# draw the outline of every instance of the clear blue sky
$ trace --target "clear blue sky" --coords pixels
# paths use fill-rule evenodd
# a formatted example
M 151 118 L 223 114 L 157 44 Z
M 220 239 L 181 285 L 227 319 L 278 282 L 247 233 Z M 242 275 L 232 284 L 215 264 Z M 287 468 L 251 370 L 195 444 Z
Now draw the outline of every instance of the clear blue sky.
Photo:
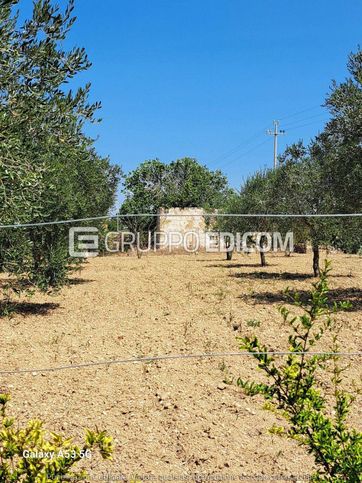
M 99 136 L 97 147 L 101 154 L 110 155 L 112 162 L 120 164 L 126 172 L 134 168 L 143 160 L 157 157 L 167 162 L 180 157 L 191 156 L 212 168 L 221 168 L 228 176 L 232 185 L 238 187 L 243 178 L 256 169 L 272 165 L 272 137 L 266 136 L 265 129 L 272 126 L 273 119 L 282 119 L 281 126 L 288 134 L 280 139 L 280 149 L 301 138 L 307 141 L 319 131 L 328 115 L 321 106 L 333 78 L 342 81 L 347 74 L 346 65 L 347 55 L 361 42 L 362 24 L 362 0 L 281 0 L 277 1 L 259 0 L 76 0 L 77 19 L 66 45 L 85 46 L 94 67 L 79 79 L 92 81 L 92 99 L 102 101 L 102 124 L 89 129 L 93 136 Z M 290 116 L 304 110 L 300 115 Z

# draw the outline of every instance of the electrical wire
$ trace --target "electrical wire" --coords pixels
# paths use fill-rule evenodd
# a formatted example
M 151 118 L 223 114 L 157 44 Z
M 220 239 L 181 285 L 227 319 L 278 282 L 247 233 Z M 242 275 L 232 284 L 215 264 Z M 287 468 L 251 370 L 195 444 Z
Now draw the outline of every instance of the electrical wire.
M 292 117 L 298 116 L 300 114 L 314 110 L 323 106 L 319 105 L 316 105 L 311 107 L 303 109 L 303 110 L 295 112 L 295 113 L 284 116 L 279 118 L 280 121 L 282 121 L 286 119 L 288 119 Z
M 301 122 L 308 121 L 311 119 L 321 118 L 322 117 L 326 117 L 326 113 L 319 113 L 319 114 L 311 116 L 301 119 L 299 119 L 290 123 L 286 124 L 283 125 L 283 129 L 289 130 L 289 128 L 301 123 Z
M 251 148 L 245 152 L 239 155 L 235 158 L 231 160 L 228 161 L 220 166 L 219 169 L 223 168 L 232 164 L 242 158 L 255 151 L 260 147 L 264 145 L 268 142 L 269 142 L 269 139 L 267 139 L 262 142 Z
M 209 163 L 212 165 L 224 160 L 235 154 L 238 150 L 248 145 L 251 141 L 265 133 L 265 131 L 268 127 L 268 125 L 261 130 L 259 130 L 250 137 L 236 145 L 236 146 L 223 154 L 215 158 Z M 218 170 L 219 169 L 226 167 L 257 149 L 268 141 L 264 142 L 252 147 L 251 149 L 241 154 L 234 159 L 218 166 Z M 283 120 L 292 118 L 304 113 L 309 112 L 321 107 L 320 105 L 316 105 L 279 118 L 279 120 Z M 299 119 L 290 123 L 282 127 L 288 130 L 295 130 L 293 129 L 288 129 L 288 127 L 304 121 L 325 115 L 325 113 L 319 113 L 319 114 Z M 306 124 L 294 128 L 296 129 L 307 126 Z

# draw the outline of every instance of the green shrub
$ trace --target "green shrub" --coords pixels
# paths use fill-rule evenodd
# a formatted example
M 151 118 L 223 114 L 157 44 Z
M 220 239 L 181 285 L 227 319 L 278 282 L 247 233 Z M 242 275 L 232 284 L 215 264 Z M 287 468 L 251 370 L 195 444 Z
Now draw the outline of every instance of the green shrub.
M 330 355 L 306 354 L 294 354 L 309 352 L 327 330 L 332 330 L 336 323 L 331 315 L 339 310 L 348 308 L 349 304 L 345 302 L 331 305 L 328 299 L 328 275 L 331 265 L 327 262 L 322 272 L 319 280 L 314 284 L 307 302 L 302 301 L 298 294 L 293 295 L 294 304 L 304 311 L 301 315 L 295 316 L 284 306 L 280 310 L 285 322 L 289 323 L 292 330 L 289 340 L 289 354 L 285 362 L 267 354 L 270 350 L 255 337 L 251 338 L 246 337 L 240 338 L 242 350 L 256 353 L 252 356 L 258 361 L 258 367 L 265 373 L 268 382 L 264 383 L 245 381 L 239 378 L 237 383 L 250 397 L 260 393 L 267 401 L 268 409 L 280 410 L 288 423 L 285 434 L 306 448 L 313 455 L 318 470 L 312 475 L 313 481 L 346 482 L 361 482 L 362 468 L 362 434 L 349 426 L 347 420 L 350 408 L 355 397 L 341 389 L 341 374 L 343 370 L 339 364 L 337 337 L 333 336 L 333 347 Z M 316 376 L 322 369 L 325 373 L 328 359 L 334 363 L 331 380 L 333 389 L 332 394 L 323 389 Z
M 73 444 L 72 439 L 67 439 L 60 435 L 45 430 L 41 421 L 29 421 L 24 428 L 20 428 L 13 418 L 6 417 L 6 405 L 10 398 L 10 395 L 0 394 L 0 482 L 8 483 L 12 482 L 41 483 L 60 482 L 68 479 L 72 481 L 82 481 L 86 476 L 86 471 L 72 471 L 73 466 L 83 459 L 91 457 L 91 451 L 97 448 L 104 459 L 110 459 L 113 451 L 111 438 L 104 432 L 95 432 L 87 430 L 85 436 L 85 440 L 82 447 Z

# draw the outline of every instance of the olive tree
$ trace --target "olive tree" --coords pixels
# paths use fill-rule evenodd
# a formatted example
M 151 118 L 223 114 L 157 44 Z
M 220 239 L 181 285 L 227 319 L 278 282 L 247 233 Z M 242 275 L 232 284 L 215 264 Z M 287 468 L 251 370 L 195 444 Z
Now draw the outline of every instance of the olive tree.
M 88 69 L 91 65 L 83 48 L 75 48 L 69 51 L 63 49 L 63 42 L 74 23 L 72 0 L 62 9 L 48 0 L 35 0 L 31 18 L 21 23 L 16 12 L 17 0 L 1 0 L 0 12 L 0 225 L 33 223 L 106 214 L 113 204 L 119 175 L 119 168 L 111 165 L 107 158 L 103 158 L 96 153 L 93 140 L 84 135 L 84 127 L 87 122 L 95 122 L 99 103 L 89 103 L 90 84 L 73 91 L 68 87 L 76 74 Z M 5 230 L 0 228 L 0 261 L 1 269 L 17 276 L 24 284 L 29 283 L 35 288 L 47 290 L 61 286 L 66 281 L 67 275 L 73 264 L 68 255 L 67 238 L 68 229 L 64 226 Z

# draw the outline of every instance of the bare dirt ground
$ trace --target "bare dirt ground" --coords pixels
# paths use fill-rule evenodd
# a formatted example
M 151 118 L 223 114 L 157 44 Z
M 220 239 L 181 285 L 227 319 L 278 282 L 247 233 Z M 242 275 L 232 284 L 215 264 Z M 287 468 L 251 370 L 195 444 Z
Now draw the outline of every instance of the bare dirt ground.
M 273 349 L 287 349 L 288 326 L 284 325 L 277 309 L 284 299 L 282 292 L 286 286 L 306 292 L 311 286 L 311 255 L 268 256 L 269 264 L 266 268 L 259 267 L 257 256 L 237 255 L 231 262 L 223 261 L 223 255 L 200 254 L 167 256 L 113 256 L 91 260 L 69 286 L 56 296 L 36 296 L 11 319 L 1 319 L 0 369 L 53 367 L 66 364 L 154 355 L 238 351 L 237 335 L 256 335 Z M 178 360 L 105 366 L 49 373 L 35 371 L 27 374 L 1 376 L 0 389 L 11 392 L 12 400 L 9 410 L 23 423 L 29 419 L 42 418 L 48 428 L 74 436 L 79 441 L 85 427 L 105 429 L 115 438 L 115 454 L 112 462 L 103 462 L 96 456 L 84 462 L 92 480 L 109 477 L 110 481 L 119 481 L 123 478 L 132 479 L 132 475 L 175 478 L 184 474 L 221 475 L 226 480 L 244 475 L 244 482 L 263 475 L 265 482 L 293 476 L 297 480 L 312 473 L 313 460 L 295 443 L 267 432 L 273 424 L 283 425 L 281 418 L 263 409 L 263 400 L 247 397 L 234 385 L 222 384 L 227 372 L 237 376 L 258 378 L 255 361 L 245 357 Z M 354 308 L 338 316 L 342 324 L 339 336 L 342 351 L 362 351 L 362 261 L 356 256 L 332 254 L 333 270 L 330 281 L 333 297 L 350 300 Z M 346 373 L 349 388 L 354 380 L 361 385 L 361 360 L 355 357 L 349 359 L 350 367 Z M 357 399 L 350 420 L 357 427 L 361 427 L 362 415 L 361 399 Z M 327 338 L 322 349 L 329 349 Z

